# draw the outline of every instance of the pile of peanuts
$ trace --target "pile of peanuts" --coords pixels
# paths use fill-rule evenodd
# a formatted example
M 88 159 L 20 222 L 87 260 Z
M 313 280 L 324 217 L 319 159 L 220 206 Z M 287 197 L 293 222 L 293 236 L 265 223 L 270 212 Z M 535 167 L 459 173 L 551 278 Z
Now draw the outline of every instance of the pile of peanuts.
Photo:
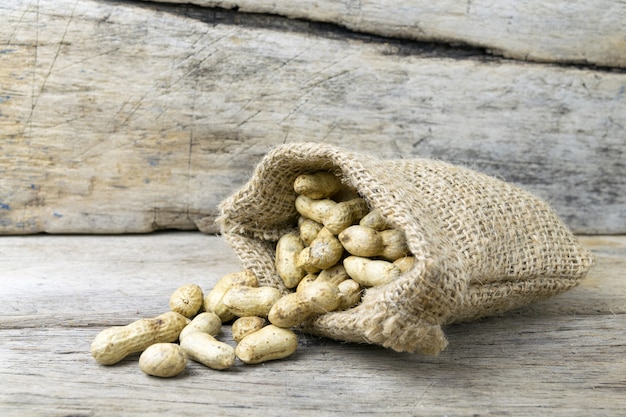
M 189 358 L 217 371 L 234 366 L 237 358 L 243 363 L 254 364 L 288 357 L 296 351 L 298 340 L 293 328 L 314 316 L 353 307 L 360 302 L 363 289 L 388 283 L 413 266 L 414 260 L 407 248 L 404 234 L 387 223 L 377 210 L 370 210 L 365 201 L 353 190 L 343 186 L 339 178 L 327 171 L 297 176 L 293 187 L 298 195 L 295 204 L 299 217 L 297 230 L 281 237 L 276 246 L 276 269 L 286 288 L 294 291 L 284 294 L 277 288 L 259 285 L 257 277 L 249 270 L 224 275 L 206 295 L 197 284 L 187 284 L 177 289 L 170 297 L 170 311 L 151 319 L 142 319 L 128 325 L 108 328 L 99 333 L 91 344 L 91 353 L 97 362 L 104 365 L 114 364 L 131 354 L 142 352 L 139 359 L 139 366 L 148 375 L 170 377 L 183 373 Z M 223 324 L 232 321 L 232 336 L 236 347 L 217 339 Z

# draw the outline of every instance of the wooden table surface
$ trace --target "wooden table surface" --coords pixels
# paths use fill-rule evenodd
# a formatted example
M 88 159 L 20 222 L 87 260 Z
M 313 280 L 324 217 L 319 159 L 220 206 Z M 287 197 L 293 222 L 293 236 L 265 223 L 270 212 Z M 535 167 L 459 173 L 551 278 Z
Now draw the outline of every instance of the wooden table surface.
M 24 236 L 0 237 L 0 416 L 154 416 L 158 415 L 249 416 L 326 416 L 378 415 L 393 416 L 619 416 L 626 410 L 626 236 L 601 236 L 580 238 L 597 256 L 597 263 L 581 286 L 569 292 L 523 310 L 469 324 L 451 326 L 445 329 L 451 345 L 437 357 L 395 353 L 378 347 L 342 343 L 301 334 L 298 351 L 290 359 L 253 366 L 240 363 L 228 371 L 214 371 L 192 362 L 181 376 L 169 380 L 150 377 L 140 372 L 135 355 L 114 366 L 100 366 L 90 357 L 89 348 L 93 337 L 105 327 L 124 324 L 166 311 L 170 293 L 183 283 L 194 282 L 209 290 L 220 276 L 240 269 L 239 261 L 220 238 L 195 232 L 179 232 L 142 235 L 102 236 Z M 230 343 L 230 331 L 226 325 L 221 339 Z

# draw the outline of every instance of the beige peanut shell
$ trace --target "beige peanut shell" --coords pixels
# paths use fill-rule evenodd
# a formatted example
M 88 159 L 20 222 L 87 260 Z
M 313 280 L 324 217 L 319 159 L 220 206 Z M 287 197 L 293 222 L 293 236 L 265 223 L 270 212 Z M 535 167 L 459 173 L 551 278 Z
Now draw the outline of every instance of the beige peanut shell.
M 343 263 L 349 276 L 360 284 L 365 287 L 372 287 L 386 284 L 396 279 L 400 276 L 401 272 L 398 267 L 391 262 L 380 260 L 374 260 L 367 258 L 354 256 L 350 256 L 344 259 Z
M 338 235 L 338 239 L 347 251 L 353 255 L 363 257 L 381 257 L 387 260 L 392 261 L 410 255 L 407 245 L 404 233 L 397 229 L 390 229 L 379 231 L 373 229 L 362 225 L 355 225 L 347 228 Z
M 338 203 L 330 199 L 314 200 L 300 194 L 295 201 L 295 207 L 298 213 L 302 216 L 318 223 L 323 224 L 325 219 L 329 214 L 329 213 Z
M 340 305 L 340 295 L 338 287 L 331 282 L 322 280 L 318 279 L 305 287 L 301 291 L 296 293 L 300 302 L 307 306 L 309 310 L 314 314 L 321 314 L 333 311 Z
M 414 256 L 406 256 L 397 259 L 393 262 L 396 267 L 403 273 L 408 271 L 413 268 L 416 262 L 416 260 Z
M 382 215 L 378 209 L 373 209 L 362 218 L 359 223 L 362 226 L 368 227 L 378 231 L 386 230 L 392 228 L 390 224 Z
M 173 342 L 177 340 L 181 331 L 191 320 L 178 313 L 170 311 L 162 314 L 154 318 L 138 320 L 126 326 L 117 326 L 108 328 L 100 332 L 94 339 L 91 345 L 91 354 L 97 362 L 103 365 L 111 365 L 117 363 L 130 354 L 141 352 L 153 344 L 163 342 Z
M 297 336 L 293 331 L 273 325 L 268 325 L 261 329 L 246 336 L 240 341 L 235 350 L 236 356 L 243 362 L 247 364 L 255 364 L 285 358 L 291 355 L 296 351 L 298 342 Z
M 361 301 L 363 288 L 362 290 L 361 285 L 352 279 L 347 279 L 338 284 L 339 293 L 339 297 L 340 301 L 337 310 L 345 310 L 352 307 L 356 305 Z
M 407 245 L 405 234 L 400 229 L 389 229 L 379 232 L 379 234 L 383 243 L 383 249 L 380 256 L 389 261 L 394 261 L 400 258 L 410 255 L 410 252 Z
M 229 368 L 233 366 L 235 361 L 235 351 L 233 347 L 228 344 L 219 341 L 209 334 L 200 332 L 195 332 L 188 335 L 180 341 L 180 345 L 189 358 L 206 366 L 212 369 L 220 370 Z
M 276 271 L 283 281 L 286 288 L 293 288 L 297 286 L 300 281 L 307 273 L 297 264 L 298 256 L 305 246 L 298 233 L 289 233 L 282 236 L 277 243 L 275 261 Z
M 212 336 L 215 336 L 219 334 L 221 330 L 222 322 L 219 316 L 212 312 L 204 312 L 197 315 L 181 332 L 179 336 L 181 340 L 187 335 L 194 332 L 199 332 L 206 333 Z
M 296 289 L 296 292 L 300 292 L 304 289 L 303 288 L 307 286 L 313 282 L 317 279 L 318 275 L 314 273 L 309 273 L 311 274 L 308 274 L 301 280 Z
M 303 322 L 311 316 L 312 312 L 308 304 L 300 299 L 297 292 L 295 293 L 290 293 L 285 295 L 273 305 L 268 314 L 268 320 L 275 326 L 283 328 L 287 328 L 295 326 Z
M 188 318 L 191 318 L 198 313 L 203 304 L 204 296 L 201 287 L 195 284 L 185 284 L 174 291 L 171 296 L 169 302 L 169 306 L 171 310 L 180 314 Z
M 170 343 L 156 343 L 145 349 L 140 356 L 139 361 L 139 366 L 142 371 L 148 375 L 166 378 L 178 375 L 185 370 L 187 363 L 187 356 L 183 350 L 178 344 Z
M 264 318 L 256 316 L 244 316 L 246 317 L 241 317 L 234 321 L 231 328 L 233 340 L 238 343 L 246 336 L 249 334 L 259 330 L 265 326 L 266 322 Z
M 276 288 L 267 286 L 259 287 L 251 287 L 240 286 L 231 288 L 227 291 L 223 298 L 223 302 L 232 314 L 238 317 L 253 316 L 267 317 L 270 309 L 274 304 L 282 295 L 280 291 Z
M 332 173 L 321 171 L 310 174 L 302 174 L 297 177 L 294 182 L 294 189 L 296 193 L 301 194 L 312 199 L 322 199 L 330 197 L 339 191 L 342 186 L 340 179 Z
M 309 273 L 313 273 L 334 266 L 341 258 L 344 252 L 344 248 L 336 237 L 330 234 L 320 233 L 317 238 L 312 242 L 310 246 L 303 249 L 300 253 L 297 260 L 297 265 Z
M 375 257 L 380 255 L 384 249 L 383 240 L 379 232 L 371 228 L 360 225 L 354 225 L 348 227 L 339 233 L 338 238 L 345 249 L 352 255 L 363 257 Z
M 343 230 L 349 226 L 360 221 L 362 217 L 366 215 L 369 211 L 368 205 L 364 199 L 360 198 L 356 198 L 348 201 L 338 203 L 328 211 L 322 222 L 327 229 L 335 235 L 339 234 Z
M 328 281 L 336 285 L 349 278 L 349 277 L 342 263 L 339 263 L 329 268 L 327 268 L 321 271 L 320 272 L 317 277 L 320 281 Z
M 302 216 L 300 216 L 298 221 L 298 225 L 299 235 L 302 242 L 305 246 L 309 246 L 313 240 L 317 237 L 318 234 L 324 226 L 320 223 Z
M 251 271 L 247 270 L 228 274 L 222 277 L 205 297 L 203 305 L 206 312 L 213 312 L 218 315 L 223 322 L 227 322 L 234 319 L 236 316 L 223 304 L 223 298 L 227 291 L 232 288 L 238 286 L 243 286 L 254 287 L 258 286 L 258 279 Z

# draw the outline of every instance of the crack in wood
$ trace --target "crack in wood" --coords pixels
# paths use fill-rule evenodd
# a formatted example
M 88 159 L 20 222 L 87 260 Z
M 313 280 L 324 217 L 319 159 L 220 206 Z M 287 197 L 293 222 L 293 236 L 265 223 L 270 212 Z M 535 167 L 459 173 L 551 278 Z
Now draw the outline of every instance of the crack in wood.
M 97 0 L 102 2 L 128 5 L 131 2 L 134 6 L 172 14 L 180 15 L 214 25 L 220 24 L 237 25 L 242 27 L 270 29 L 287 32 L 300 33 L 332 39 L 339 39 L 358 40 L 371 43 L 384 44 L 393 43 L 397 47 L 394 55 L 406 56 L 413 55 L 420 55 L 426 57 L 442 57 L 462 59 L 476 58 L 487 59 L 498 59 L 487 53 L 486 48 L 478 47 L 460 42 L 449 43 L 441 42 L 427 42 L 381 36 L 379 35 L 351 30 L 338 24 L 301 19 L 290 18 L 274 14 L 242 12 L 237 9 L 232 9 L 213 7 L 205 7 L 196 5 L 164 2 L 129 1 L 119 0 Z
M 243 27 L 270 29 L 288 32 L 301 33 L 328 38 L 350 39 L 373 43 L 394 43 L 398 48 L 395 54 L 401 56 L 416 55 L 427 57 L 443 57 L 457 59 L 503 60 L 521 60 L 527 63 L 563 67 L 587 68 L 602 71 L 626 73 L 626 68 L 615 67 L 599 64 L 582 59 L 575 61 L 566 61 L 558 60 L 552 61 L 532 59 L 529 52 L 520 58 L 507 58 L 507 52 L 494 46 L 485 46 L 457 39 L 445 40 L 435 36 L 427 41 L 417 40 L 406 37 L 394 37 L 352 29 L 340 23 L 311 20 L 304 18 L 287 17 L 276 14 L 257 12 L 241 11 L 239 7 L 212 7 L 186 3 L 180 3 L 157 0 L 150 1 L 98 0 L 103 2 L 129 5 L 131 3 L 138 7 L 184 16 L 214 25 L 221 24 L 237 25 Z M 474 5 L 472 0 L 466 0 L 465 15 L 470 15 Z M 414 23 L 413 28 L 417 28 L 424 35 L 424 31 L 420 28 L 418 23 Z

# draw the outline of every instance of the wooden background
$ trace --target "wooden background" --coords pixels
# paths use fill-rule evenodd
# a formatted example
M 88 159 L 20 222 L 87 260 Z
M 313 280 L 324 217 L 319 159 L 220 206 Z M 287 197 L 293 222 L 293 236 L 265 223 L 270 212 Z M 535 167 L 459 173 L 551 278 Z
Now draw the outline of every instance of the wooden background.
M 581 0 L 502 0 L 495 2 L 491 0 L 440 0 L 436 2 L 424 0 L 319 0 L 314 2 L 303 0 L 155 0 L 170 3 L 193 4 L 211 7 L 219 7 L 246 12 L 273 14 L 311 21 L 330 22 L 357 32 L 368 33 L 394 38 L 472 46 L 482 48 L 488 53 L 527 61 L 590 64 L 609 67 L 626 67 L 626 3 L 618 0 L 597 0 L 592 2 Z
M 378 153 L 383 157 L 431 157 L 462 164 L 518 184 L 547 199 L 576 233 L 626 233 L 626 168 L 624 163 L 626 112 L 626 3 L 614 0 L 596 2 L 532 1 L 403 2 L 381 1 L 198 1 L 199 6 L 104 0 L 4 0 L 0 10 L 0 234 L 144 232 L 167 228 L 212 230 L 217 204 L 246 180 L 255 164 L 271 147 L 284 142 L 320 141 Z
M 271 147 L 285 142 L 312 141 L 333 143 L 391 158 L 430 157 L 462 164 L 519 184 L 548 200 L 577 234 L 626 234 L 626 64 L 626 2 L 617 0 L 392 1 L 388 0 L 273 0 L 148 2 L 95 0 L 3 0 L 0 4 L 0 234 L 147 232 L 160 229 L 215 229 L 212 223 L 217 204 L 247 180 L 255 164 Z M 135 355 L 112 367 L 98 366 L 89 355 L 89 342 L 104 328 L 163 313 L 172 290 L 189 281 L 210 289 L 221 276 L 242 266 L 221 237 L 191 232 L 120 235 L 4 236 L 0 239 L 0 409 L 1 416 L 207 416 L 321 416 L 371 415 L 390 416 L 622 416 L 626 407 L 626 333 L 626 236 L 580 236 L 581 243 L 592 250 L 598 262 L 579 288 L 506 315 L 444 329 L 451 345 L 437 357 L 394 353 L 378 347 L 341 343 L 300 334 L 299 350 L 291 359 L 215 373 L 193 362 L 180 377 L 169 380 L 147 377 L 138 370 Z M 229 342 L 230 330 L 226 325 L 222 339 Z

